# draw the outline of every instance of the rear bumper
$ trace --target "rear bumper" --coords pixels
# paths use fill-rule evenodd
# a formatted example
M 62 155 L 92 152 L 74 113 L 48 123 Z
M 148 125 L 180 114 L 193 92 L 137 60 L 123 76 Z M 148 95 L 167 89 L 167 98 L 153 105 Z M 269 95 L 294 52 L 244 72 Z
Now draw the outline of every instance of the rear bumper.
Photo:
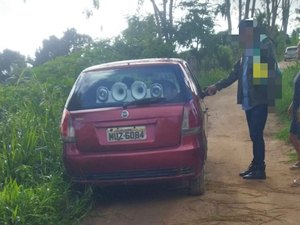
M 201 171 L 203 167 L 205 158 L 204 150 L 200 148 L 199 143 L 195 145 L 193 144 L 181 145 L 175 148 L 169 148 L 128 152 L 100 152 L 80 153 L 76 148 L 76 144 L 66 144 L 64 147 L 64 162 L 67 172 L 72 178 L 74 182 L 95 184 L 102 185 L 111 185 L 129 183 L 138 183 L 162 181 L 175 181 L 191 179 L 198 175 Z

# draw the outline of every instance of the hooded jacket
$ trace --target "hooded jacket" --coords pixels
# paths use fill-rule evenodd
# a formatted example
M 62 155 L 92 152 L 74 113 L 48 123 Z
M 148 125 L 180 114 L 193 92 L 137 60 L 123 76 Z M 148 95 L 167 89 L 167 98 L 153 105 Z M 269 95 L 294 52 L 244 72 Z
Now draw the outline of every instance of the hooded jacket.
M 253 50 L 253 55 L 258 56 L 260 60 L 259 63 L 267 65 L 267 77 L 258 78 L 254 76 L 254 61 L 258 62 L 256 57 L 256 59 L 252 56 L 248 58 L 246 75 L 247 73 L 248 87 L 249 105 L 252 107 L 263 104 L 267 104 L 270 106 L 275 106 L 275 99 L 281 97 L 281 73 L 278 67 L 273 46 L 272 40 L 266 36 L 259 44 L 258 48 Z M 243 83 L 242 79 L 243 73 L 243 67 L 245 56 L 243 56 L 235 63 L 233 68 L 228 77 L 217 82 L 215 85 L 219 91 L 224 88 L 229 86 L 236 81 L 238 81 L 237 100 L 237 104 L 242 104 L 243 98 Z

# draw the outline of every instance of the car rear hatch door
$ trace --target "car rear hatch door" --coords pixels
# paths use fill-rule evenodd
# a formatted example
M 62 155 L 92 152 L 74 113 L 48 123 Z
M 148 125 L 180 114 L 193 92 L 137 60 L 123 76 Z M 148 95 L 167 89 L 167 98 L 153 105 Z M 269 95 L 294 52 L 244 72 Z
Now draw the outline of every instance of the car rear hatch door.
M 126 109 L 121 107 L 89 110 L 73 111 L 71 113 L 72 120 L 74 125 L 77 147 L 81 152 L 110 151 L 120 151 L 143 150 L 176 146 L 180 144 L 181 136 L 181 131 L 183 108 L 183 103 L 178 103 L 172 104 L 146 106 L 131 106 Z

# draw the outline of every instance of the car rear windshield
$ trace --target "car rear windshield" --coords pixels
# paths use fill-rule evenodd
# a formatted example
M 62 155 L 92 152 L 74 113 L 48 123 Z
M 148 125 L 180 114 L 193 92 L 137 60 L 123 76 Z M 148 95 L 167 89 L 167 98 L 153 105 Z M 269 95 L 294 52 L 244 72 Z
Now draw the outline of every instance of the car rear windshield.
M 67 101 L 66 108 L 69 110 L 77 110 L 112 107 L 135 105 L 144 104 L 142 105 L 153 104 L 179 103 L 187 101 L 190 97 L 189 93 L 185 85 L 183 73 L 181 67 L 176 64 L 165 64 L 161 65 L 131 66 L 113 69 L 83 72 L 78 78 L 73 88 Z
M 288 52 L 293 52 L 297 51 L 297 47 L 290 47 L 285 50 Z

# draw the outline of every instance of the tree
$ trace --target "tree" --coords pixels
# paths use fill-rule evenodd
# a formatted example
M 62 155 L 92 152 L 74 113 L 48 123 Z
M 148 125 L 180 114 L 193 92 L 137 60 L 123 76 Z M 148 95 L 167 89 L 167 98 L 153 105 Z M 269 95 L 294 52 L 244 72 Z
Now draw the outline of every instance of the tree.
M 43 40 L 43 47 L 38 49 L 35 54 L 36 58 L 34 64 L 35 66 L 40 65 L 55 58 L 55 57 L 60 56 L 66 55 L 65 49 L 61 46 L 61 42 L 60 41 L 56 36 L 52 35 L 53 36 L 50 36 L 48 40 Z
M 176 35 L 176 39 L 178 43 L 190 49 L 194 49 L 199 50 L 200 48 L 204 48 L 209 39 L 209 36 L 213 33 L 213 29 L 214 25 L 213 18 L 211 17 L 212 11 L 209 7 L 208 3 L 200 3 L 196 0 L 190 1 L 185 1 L 181 3 L 182 7 L 188 10 L 187 14 L 178 24 Z
M 156 28 L 155 18 L 151 15 L 144 18 L 133 16 L 128 19 L 128 28 L 123 31 L 121 36 L 116 39 L 114 44 L 115 50 L 119 52 L 123 59 L 141 58 L 156 57 L 171 57 L 175 55 L 174 51 L 175 49 L 173 43 L 166 42 L 160 38 Z
M 242 0 L 239 0 L 238 7 L 239 23 L 242 19 Z
M 284 33 L 286 34 L 287 26 L 288 26 L 289 16 L 291 1 L 289 0 L 267 0 L 263 1 L 249 0 L 239 0 L 238 3 L 238 13 L 239 21 L 245 18 L 262 16 L 263 14 L 264 21 L 266 24 L 268 28 L 268 34 L 273 38 L 276 32 L 276 29 L 278 29 L 278 23 L 277 25 L 279 15 L 279 11 L 282 10 L 282 18 L 281 25 Z M 259 7 L 256 7 L 258 3 Z
M 284 34 L 286 35 L 287 33 L 287 29 L 289 18 L 290 7 L 291 3 L 290 0 L 282 0 L 282 29 Z
M 174 35 L 174 30 L 173 26 L 174 20 L 173 12 L 175 7 L 175 1 L 173 0 L 161 0 L 160 4 L 158 1 L 160 0 L 150 0 L 151 3 L 153 8 L 155 21 L 157 32 L 160 38 L 165 41 L 170 43 L 171 42 Z M 139 0 L 139 5 L 143 4 L 145 0 Z
M 231 15 L 231 4 L 230 0 L 225 0 L 226 8 L 226 16 L 228 24 L 228 30 L 231 35 L 232 30 L 232 26 Z
M 281 0 L 266 0 L 265 2 L 266 14 L 266 18 L 269 29 L 269 32 L 271 36 L 274 36 L 274 34 L 276 31 L 276 20 L 277 20 L 279 4 L 280 4 Z
M 281 0 L 272 0 L 272 8 L 271 6 L 272 12 L 271 27 L 271 33 L 275 32 L 274 31 L 275 25 L 276 25 L 276 21 L 278 14 L 278 8 Z
M 63 36 L 61 39 L 61 40 L 64 44 L 63 45 L 64 47 L 65 45 L 67 54 L 75 52 L 80 50 L 91 45 L 93 42 L 92 38 L 90 36 L 83 34 L 78 34 L 75 28 L 70 28 L 72 29 L 67 29 L 67 31 L 65 31 Z
M 297 45 L 299 41 L 300 32 L 300 28 L 298 28 L 294 30 L 293 31 L 291 35 L 290 42 L 291 45 Z
M 265 5 L 266 3 L 266 18 L 268 27 L 270 27 L 271 23 L 270 20 L 271 22 L 271 18 L 270 5 L 270 1 L 272 0 L 266 0 Z
M 256 0 L 253 0 L 252 3 L 251 17 L 253 18 L 254 16 L 256 4 Z
M 91 45 L 93 41 L 91 37 L 87 35 L 79 34 L 77 33 L 76 29 L 72 28 L 65 31 L 63 37 L 60 39 L 55 36 L 51 36 L 47 39 L 43 40 L 43 46 L 37 50 L 35 54 L 36 58 L 34 63 L 35 67 L 36 65 L 40 65 L 59 56 L 64 56 L 69 55 L 69 54 L 83 49 L 86 47 Z
M 245 17 L 243 18 L 249 18 L 250 4 L 250 0 L 246 0 L 245 9 Z
M 216 7 L 216 11 L 215 15 L 216 14 L 220 13 L 225 19 L 227 19 L 228 28 L 228 32 L 231 33 L 232 33 L 232 28 L 231 11 L 231 1 L 229 0 L 223 0 L 225 1 L 222 4 L 218 4 L 217 9 Z
M 239 21 L 243 20 L 241 19 L 243 18 L 247 18 L 251 17 L 253 18 L 255 13 L 256 7 L 256 0 L 252 0 L 252 4 L 251 5 L 251 0 L 245 0 L 245 2 L 244 2 L 241 0 L 239 0 L 238 5 L 239 17 Z M 244 11 L 243 8 L 243 7 L 245 7 Z M 251 15 L 250 13 L 251 10 Z
M 0 83 L 4 83 L 5 82 L 9 79 L 16 78 L 18 78 L 22 71 L 23 70 L 26 68 L 26 64 L 25 57 L 18 52 L 7 49 L 6 49 L 2 52 L 4 53 L 0 53 Z

